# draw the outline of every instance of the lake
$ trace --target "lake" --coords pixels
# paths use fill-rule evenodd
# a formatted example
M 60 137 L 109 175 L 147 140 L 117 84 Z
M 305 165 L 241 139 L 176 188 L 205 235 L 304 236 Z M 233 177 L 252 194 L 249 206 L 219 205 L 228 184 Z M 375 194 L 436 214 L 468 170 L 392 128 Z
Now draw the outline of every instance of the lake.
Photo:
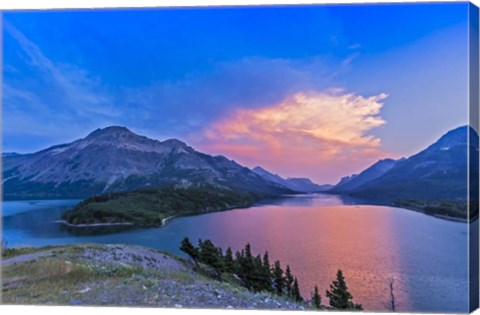
M 278 259 L 282 262 L 282 267 L 289 263 L 294 275 L 298 277 L 303 296 L 309 300 L 315 284 L 319 286 L 323 304 L 329 304 L 325 294 L 338 269 L 342 270 L 355 302 L 362 304 L 367 311 L 388 311 L 389 291 L 389 279 L 394 279 L 397 310 L 403 311 L 442 312 L 468 312 L 467 224 L 443 220 L 416 212 L 387 206 L 358 204 L 354 199 L 348 200 L 332 195 L 317 194 L 292 197 L 263 203 L 247 208 L 172 219 L 166 227 L 117 231 L 105 235 L 103 229 L 89 229 L 77 228 L 72 231 L 54 222 L 59 219 L 61 212 L 75 204 L 77 200 L 11 201 L 3 202 L 3 236 L 10 246 L 36 246 L 90 242 L 135 244 L 153 247 L 175 254 L 182 255 L 178 248 L 183 237 L 187 236 L 196 243 L 199 238 L 208 239 L 225 249 L 229 246 L 238 251 L 249 241 L 255 254 L 268 250 L 271 262 Z

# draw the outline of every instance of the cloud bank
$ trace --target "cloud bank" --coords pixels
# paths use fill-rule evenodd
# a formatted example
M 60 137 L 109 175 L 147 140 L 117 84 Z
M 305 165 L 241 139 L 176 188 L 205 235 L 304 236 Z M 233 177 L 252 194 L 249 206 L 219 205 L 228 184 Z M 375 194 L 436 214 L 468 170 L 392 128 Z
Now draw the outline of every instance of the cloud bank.
M 221 153 L 251 166 L 263 165 L 283 175 L 298 176 L 307 176 L 326 181 L 335 181 L 338 177 L 338 169 L 345 170 L 345 174 L 365 166 L 365 161 L 383 157 L 380 139 L 369 134 L 371 130 L 386 124 L 380 114 L 386 94 L 367 97 L 339 91 L 326 92 L 297 93 L 276 104 L 264 108 L 252 109 L 240 108 L 210 126 L 204 131 L 205 139 L 200 143 L 201 148 L 210 152 Z

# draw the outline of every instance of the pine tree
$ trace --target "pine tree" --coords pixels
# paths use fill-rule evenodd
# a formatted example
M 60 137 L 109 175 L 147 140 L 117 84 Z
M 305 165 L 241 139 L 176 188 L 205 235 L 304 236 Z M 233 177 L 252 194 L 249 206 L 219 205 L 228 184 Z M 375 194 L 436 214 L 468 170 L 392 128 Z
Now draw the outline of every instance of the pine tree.
M 293 290 L 293 296 L 294 300 L 298 302 L 302 302 L 303 300 L 303 299 L 300 292 L 297 278 L 294 279 Z
M 329 305 L 337 309 L 342 309 L 363 310 L 362 306 L 359 304 L 354 304 L 352 301 L 353 298 L 351 294 L 348 290 L 342 271 L 338 269 L 336 281 L 335 279 L 330 286 L 330 290 L 326 290 L 326 295 L 329 299 Z
M 235 273 L 235 263 L 233 257 L 232 251 L 230 247 L 228 247 L 225 254 L 224 259 L 224 261 L 225 271 L 229 273 Z
M 316 285 L 314 288 L 314 294 L 312 296 L 312 301 L 311 299 L 312 306 L 318 309 L 322 308 L 321 307 L 321 298 L 319 294 L 318 288 Z
M 242 263 L 243 257 L 242 252 L 237 251 L 235 254 L 234 266 L 235 272 L 241 279 L 242 267 Z
M 272 281 L 272 277 L 271 266 L 269 260 L 269 255 L 267 250 L 264 254 L 263 258 L 262 267 L 262 272 L 263 276 L 264 284 L 263 283 L 264 290 L 271 292 L 273 291 Z
M 248 242 L 245 246 L 244 253 L 245 259 L 250 260 L 252 260 L 251 247 L 249 243 Z
M 273 275 L 273 281 L 275 289 L 275 292 L 279 295 L 283 295 L 284 290 L 285 286 L 285 279 L 283 275 L 283 271 L 281 268 L 280 262 L 278 260 L 274 262 Z
M 223 270 L 223 260 L 220 252 L 209 239 L 203 242 L 199 242 L 200 246 L 199 261 L 213 268 L 215 272 L 217 278 L 221 278 L 221 274 Z
M 254 258 L 252 257 L 250 245 L 251 244 L 247 243 L 244 249 L 239 256 L 240 260 L 239 261 L 239 270 L 238 275 L 243 281 L 245 286 L 249 289 L 253 289 L 255 280 L 255 267 Z
M 253 260 L 253 271 L 251 277 L 251 281 L 253 290 L 258 292 L 264 290 L 264 285 L 265 281 L 264 280 L 264 276 L 262 268 L 262 260 L 260 255 L 257 255 Z
M 219 261 L 219 271 L 221 272 L 225 272 L 225 265 L 224 261 L 225 259 L 223 253 L 223 251 L 221 247 L 217 247 L 217 257 Z
M 287 296 L 291 298 L 292 296 L 293 298 L 293 289 L 294 279 L 290 269 L 289 265 L 287 265 L 285 273 L 285 284 Z
M 198 267 L 198 264 L 197 260 L 199 257 L 199 252 L 198 248 L 194 247 L 192 243 L 190 241 L 188 237 L 186 237 L 182 240 L 180 250 L 184 252 L 191 257 L 191 258 Z

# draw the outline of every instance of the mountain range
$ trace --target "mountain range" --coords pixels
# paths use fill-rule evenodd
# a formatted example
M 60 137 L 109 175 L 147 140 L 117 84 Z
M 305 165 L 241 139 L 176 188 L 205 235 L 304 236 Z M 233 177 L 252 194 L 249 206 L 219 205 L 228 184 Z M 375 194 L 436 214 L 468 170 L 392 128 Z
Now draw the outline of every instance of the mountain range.
M 467 177 L 468 151 L 478 162 L 478 135 L 473 128 L 463 126 L 448 132 L 433 144 L 420 152 L 408 158 L 397 160 L 390 159 L 380 160 L 362 172 L 342 179 L 339 183 L 328 191 L 332 193 L 345 194 L 366 198 L 387 199 L 403 198 L 420 199 L 467 199 Z M 478 163 L 471 163 L 470 173 L 478 174 Z
M 334 186 L 328 184 L 324 185 L 320 185 L 313 183 L 310 179 L 306 178 L 282 178 L 279 174 L 274 174 L 266 170 L 259 166 L 252 169 L 255 173 L 261 176 L 265 179 L 272 182 L 276 183 L 287 188 L 297 192 L 303 192 L 307 193 L 320 192 L 326 191 L 332 188 Z
M 5 199 L 60 198 L 81 198 L 96 194 L 118 191 L 128 191 L 138 189 L 159 187 L 170 184 L 210 184 L 221 187 L 261 194 L 270 194 L 274 195 L 299 192 L 288 185 L 271 181 L 251 170 L 223 156 L 213 156 L 199 152 L 178 139 L 171 139 L 162 142 L 138 135 L 123 127 L 113 126 L 102 129 L 98 129 L 83 138 L 73 142 L 54 146 L 32 154 L 3 154 L 3 186 Z M 314 188 L 314 184 L 307 180 L 303 180 Z
M 465 126 L 449 131 L 433 144 L 409 158 L 380 160 L 358 174 L 344 177 L 334 186 L 316 184 L 306 178 L 284 178 L 258 166 L 251 170 L 223 156 L 213 156 L 199 152 L 178 139 L 159 141 L 135 134 L 124 127 L 113 126 L 94 131 L 84 138 L 73 142 L 54 146 L 32 154 L 2 153 L 4 199 L 84 198 L 96 194 L 159 187 L 174 184 L 187 186 L 193 184 L 206 184 L 253 193 L 273 195 L 307 192 L 323 192 L 348 195 L 370 199 L 467 199 L 467 157 L 469 151 L 478 160 L 478 134 Z M 471 174 L 478 174 L 478 163 L 471 163 Z

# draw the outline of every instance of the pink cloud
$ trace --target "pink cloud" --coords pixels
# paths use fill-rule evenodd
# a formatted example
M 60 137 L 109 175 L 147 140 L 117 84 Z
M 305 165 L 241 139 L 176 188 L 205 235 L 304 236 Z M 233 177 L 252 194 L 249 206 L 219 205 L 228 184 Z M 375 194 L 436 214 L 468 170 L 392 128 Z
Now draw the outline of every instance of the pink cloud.
M 320 182 L 335 182 L 342 176 L 358 171 L 386 155 L 381 149 L 381 140 L 368 132 L 386 123 L 380 115 L 383 100 L 388 96 L 384 94 L 368 97 L 337 91 L 325 93 L 298 93 L 270 106 L 256 109 L 238 109 L 207 127 L 204 132 L 204 138 L 199 143 L 200 149 L 216 154 L 222 154 L 250 167 L 259 165 L 285 176 L 305 176 Z

